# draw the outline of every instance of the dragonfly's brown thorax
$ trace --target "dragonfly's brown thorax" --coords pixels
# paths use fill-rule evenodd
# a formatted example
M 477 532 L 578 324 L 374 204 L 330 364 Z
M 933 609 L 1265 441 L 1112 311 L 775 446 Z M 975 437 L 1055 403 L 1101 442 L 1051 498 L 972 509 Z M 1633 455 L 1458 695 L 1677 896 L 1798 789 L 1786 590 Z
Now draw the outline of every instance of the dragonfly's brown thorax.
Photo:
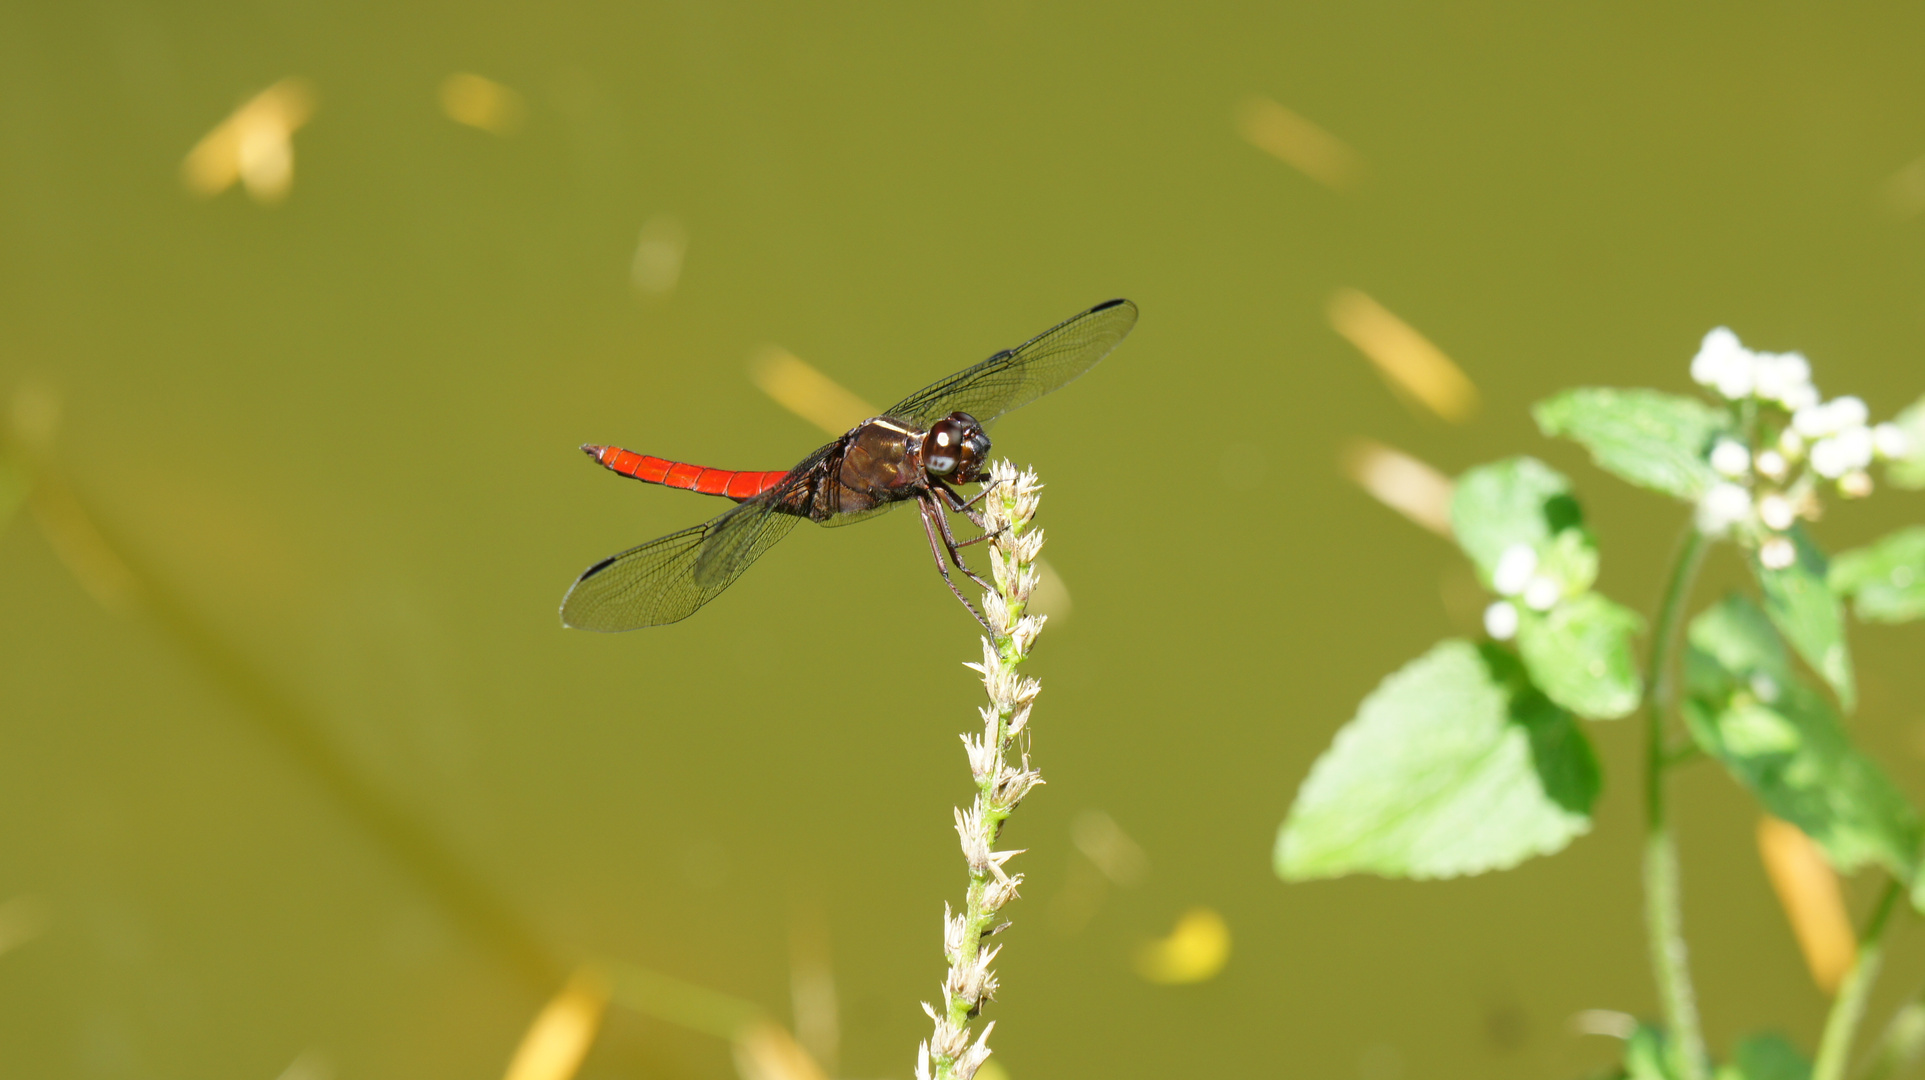
M 990 443 L 980 424 L 967 414 L 959 413 L 943 418 L 926 431 L 898 418 L 883 416 L 864 421 L 833 444 L 823 456 L 805 467 L 812 474 L 802 488 L 792 491 L 783 508 L 818 521 L 865 512 L 889 503 L 919 498 L 935 481 L 974 482 L 987 460 Z

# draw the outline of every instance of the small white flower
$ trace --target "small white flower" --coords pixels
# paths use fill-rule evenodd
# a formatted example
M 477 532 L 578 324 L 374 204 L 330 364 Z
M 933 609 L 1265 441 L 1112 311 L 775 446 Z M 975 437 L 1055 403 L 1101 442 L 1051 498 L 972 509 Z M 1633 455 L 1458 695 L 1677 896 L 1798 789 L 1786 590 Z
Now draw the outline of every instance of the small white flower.
M 1869 428 L 1861 424 L 1848 428 L 1833 438 L 1840 444 L 1854 469 L 1862 469 L 1870 465 L 1875 459 L 1876 450 L 1874 436 Z
M 1810 384 L 1810 364 L 1799 352 L 1778 354 L 1759 354 L 1754 361 L 1756 396 L 1767 401 L 1773 401 L 1794 409 L 1808 397 L 1816 398 Z
M 1760 474 L 1774 481 L 1782 480 L 1788 472 L 1788 464 L 1780 451 L 1768 449 L 1757 455 L 1756 465 Z
M 1814 438 L 1829 434 L 1832 429 L 1832 424 L 1829 411 L 1824 404 L 1813 404 L 1797 410 L 1793 414 L 1789 430 L 1805 437 Z
M 1537 569 L 1538 559 L 1536 552 L 1528 543 L 1514 543 L 1503 551 L 1493 572 L 1493 589 L 1502 596 L 1515 596 L 1524 591 Z
M 1760 518 L 1766 526 L 1775 531 L 1785 531 L 1796 521 L 1796 509 L 1791 500 L 1781 494 L 1773 493 L 1764 496 L 1758 502 L 1758 512 Z
M 1493 603 L 1486 608 L 1483 617 L 1485 630 L 1493 640 L 1507 641 L 1515 636 L 1519 623 L 1519 614 L 1515 606 L 1508 601 L 1501 600 Z
M 1912 450 L 1911 439 L 1906 431 L 1894 423 L 1886 422 L 1878 425 L 1872 429 L 1872 433 L 1875 451 L 1880 458 L 1887 460 L 1899 460 L 1907 458 Z
M 1723 326 L 1708 333 L 1703 340 L 1699 351 L 1691 362 L 1691 377 L 1699 384 L 1716 388 L 1725 398 L 1736 400 L 1750 395 L 1754 385 L 1754 354 L 1744 348 L 1735 333 Z
M 1562 591 L 1557 581 L 1547 577 L 1539 576 L 1533 578 L 1524 590 L 1523 599 L 1525 604 L 1532 609 L 1541 612 L 1550 610 L 1561 599 Z
M 1779 448 L 1786 460 L 1790 462 L 1795 462 L 1801 458 L 1805 450 L 1805 440 L 1794 427 L 1787 427 L 1780 433 L 1779 442 Z
M 1865 498 L 1873 492 L 1874 487 L 1872 479 L 1869 474 L 1861 469 L 1850 472 L 1839 479 L 1838 489 L 1845 498 Z
M 1744 488 L 1732 483 L 1720 483 L 1712 487 L 1699 501 L 1696 514 L 1697 525 L 1700 531 L 1710 536 L 1723 536 L 1735 525 L 1749 518 L 1752 512 L 1751 494 Z
M 1711 452 L 1709 459 L 1713 469 L 1725 477 L 1735 479 L 1743 476 L 1749 471 L 1751 464 L 1751 456 L 1749 450 L 1743 443 L 1728 438 L 1719 440 Z
M 1779 536 L 1766 541 L 1759 550 L 1759 562 L 1768 569 L 1779 570 L 1789 567 L 1796 559 L 1796 549 L 1789 539 Z
M 1868 428 L 1852 425 L 1831 436 L 1819 440 L 1811 449 L 1811 462 L 1813 470 L 1826 479 L 1837 479 L 1849 472 L 1865 468 L 1872 462 L 1874 455 L 1873 436 Z
M 1853 396 L 1844 396 L 1822 404 L 1814 404 L 1797 410 L 1792 416 L 1792 428 L 1805 437 L 1814 439 L 1837 434 L 1849 428 L 1864 426 L 1868 419 L 1868 410 L 1863 400 Z
M 1778 400 L 1783 407 L 1792 412 L 1815 405 L 1820 401 L 1819 391 L 1809 383 L 1788 388 Z

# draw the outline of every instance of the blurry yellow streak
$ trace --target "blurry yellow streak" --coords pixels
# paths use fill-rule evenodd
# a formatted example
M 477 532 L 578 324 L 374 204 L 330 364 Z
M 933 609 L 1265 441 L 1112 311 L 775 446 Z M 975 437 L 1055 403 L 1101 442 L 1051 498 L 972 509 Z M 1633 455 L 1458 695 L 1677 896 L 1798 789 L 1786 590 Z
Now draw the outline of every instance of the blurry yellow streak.
M 293 179 L 292 134 L 307 122 L 314 110 L 314 95 L 310 84 L 300 78 L 287 78 L 260 92 L 202 138 L 182 162 L 182 180 L 191 192 L 206 197 L 217 195 L 239 180 L 252 198 L 264 204 L 277 202 L 286 196 Z
M 1219 973 L 1226 963 L 1230 953 L 1230 935 L 1227 925 L 1218 913 L 1208 907 L 1195 907 L 1183 914 L 1168 937 L 1147 943 L 1138 950 L 1135 960 L 1136 971 L 1146 980 L 1161 984 L 1187 984 L 1205 981 Z
M 1038 580 L 1028 603 L 1027 611 L 1047 617 L 1059 624 L 1071 613 L 1073 606 L 1072 597 L 1065 581 L 1048 561 L 1039 557 L 1037 562 Z
M 604 957 L 598 960 L 598 967 L 607 972 L 612 980 L 612 1001 L 637 1013 L 713 1036 L 732 1039 L 764 1019 L 759 1007 L 745 1000 L 661 973 Z
M 687 231 L 674 216 L 658 215 L 645 223 L 641 229 L 635 253 L 631 261 L 631 282 L 638 291 L 648 296 L 664 296 L 673 291 L 679 280 L 688 243 Z
M 1827 995 L 1835 992 L 1856 958 L 1855 936 L 1837 875 L 1818 847 L 1799 827 L 1767 815 L 1758 822 L 1757 839 L 1763 864 L 1795 935 L 1814 983 Z
M 139 596 L 139 582 L 137 576 L 96 526 L 92 518 L 64 484 L 42 476 L 31 491 L 30 506 L 36 520 L 57 556 L 92 597 L 106 609 L 118 611 L 127 610 Z
M 511 88 L 476 74 L 463 72 L 449 75 L 439 86 L 439 100 L 444 114 L 456 122 L 499 135 L 508 135 L 518 130 L 525 117 L 526 109 L 521 96 Z
M 792 914 L 790 935 L 791 957 L 791 996 L 793 1023 L 798 1040 L 813 1058 L 831 1072 L 835 1071 L 839 1058 L 840 1026 L 839 1004 L 833 970 L 827 917 L 819 904 L 797 905 Z
M 17 387 L 9 403 L 8 417 L 10 433 L 29 450 L 37 454 L 43 454 L 49 450 L 62 420 L 63 405 L 58 390 L 51 385 L 28 380 Z
M 537 1015 L 524 1036 L 504 1075 L 504 1080 L 571 1080 L 594 1041 L 608 1003 L 610 988 L 607 976 L 592 968 L 580 968 L 573 974 L 563 988 Z
M 1569 1021 L 1569 1029 L 1578 1034 L 1604 1036 L 1627 1040 L 1637 1031 L 1638 1021 L 1635 1016 L 1620 1011 L 1599 1009 L 1586 1009 L 1574 1014 Z
M 1370 359 L 1393 389 L 1413 399 L 1448 421 L 1461 422 L 1473 416 L 1478 406 L 1478 393 L 1473 383 L 1445 353 L 1409 325 L 1367 295 L 1355 289 L 1339 289 L 1330 299 L 1327 312 L 1331 326 Z
M 996 1058 L 991 1058 L 980 1065 L 974 1075 L 974 1080 L 1010 1080 L 1009 1074 Z
M 832 435 L 841 435 L 864 419 L 878 415 L 877 410 L 799 358 L 778 346 L 768 346 L 750 359 L 750 376 L 757 386 L 784 407 Z
M 1368 439 L 1356 439 L 1345 446 L 1340 463 L 1343 473 L 1379 501 L 1421 527 L 1447 538 L 1451 537 L 1450 506 L 1454 490 L 1453 481 L 1426 463 L 1383 444 Z
M 1912 161 L 1893 174 L 1884 185 L 1883 197 L 1888 209 L 1900 219 L 1909 219 L 1925 211 L 1925 156 Z
M 37 898 L 29 895 L 21 895 L 0 905 L 0 956 L 44 934 L 49 920 L 42 904 Z
M 818 1063 L 780 1026 L 765 1020 L 743 1026 L 733 1040 L 734 1061 L 741 1080 L 827 1080 L 826 1074 Z
M 1141 881 L 1148 871 L 1147 853 L 1109 815 L 1099 810 L 1087 810 L 1077 815 L 1071 823 L 1071 836 L 1075 847 L 1112 882 L 1121 886 L 1131 886 Z
M 325 1059 L 315 1051 L 309 1049 L 294 1059 L 284 1071 L 278 1075 L 277 1080 L 330 1080 L 333 1074 Z
M 1237 113 L 1237 130 L 1245 140 L 1312 178 L 1336 190 L 1351 188 L 1363 175 L 1363 165 L 1360 157 L 1346 144 L 1314 123 L 1272 100 L 1253 95 L 1242 102 Z

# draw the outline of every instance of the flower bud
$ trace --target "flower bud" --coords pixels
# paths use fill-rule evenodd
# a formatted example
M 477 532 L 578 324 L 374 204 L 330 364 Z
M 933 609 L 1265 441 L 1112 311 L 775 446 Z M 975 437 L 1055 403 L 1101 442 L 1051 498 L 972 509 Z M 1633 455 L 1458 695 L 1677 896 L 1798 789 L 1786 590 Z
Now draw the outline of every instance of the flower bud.
M 1775 531 L 1785 531 L 1796 521 L 1796 508 L 1789 498 L 1779 493 L 1771 493 L 1758 500 L 1758 512 L 1760 518 L 1766 526 Z
M 1796 559 L 1796 549 L 1790 540 L 1781 536 L 1768 539 L 1759 549 L 1759 562 L 1768 569 L 1781 570 L 1792 565 Z
M 1535 573 L 1538 565 L 1538 558 L 1535 551 L 1529 544 L 1517 543 L 1509 546 L 1503 551 L 1493 572 L 1493 589 L 1501 595 L 1514 596 L 1523 592 Z
M 1562 594 L 1559 584 L 1549 577 L 1539 576 L 1533 578 L 1524 590 L 1523 597 L 1524 603 L 1532 609 L 1540 612 L 1547 611 L 1556 605 Z
M 1483 620 L 1485 629 L 1491 638 L 1498 641 L 1507 641 L 1515 636 L 1519 623 L 1519 614 L 1515 606 L 1508 601 L 1500 600 L 1489 605 L 1484 612 Z
M 1732 439 L 1720 439 L 1710 453 L 1709 460 L 1713 469 L 1725 477 L 1735 479 L 1743 477 L 1749 470 L 1751 465 L 1751 454 L 1744 444 Z
M 1729 532 L 1733 526 L 1749 518 L 1752 512 L 1751 494 L 1744 488 L 1730 483 L 1719 483 L 1708 490 L 1698 503 L 1696 518 L 1698 530 L 1709 536 L 1721 536 Z

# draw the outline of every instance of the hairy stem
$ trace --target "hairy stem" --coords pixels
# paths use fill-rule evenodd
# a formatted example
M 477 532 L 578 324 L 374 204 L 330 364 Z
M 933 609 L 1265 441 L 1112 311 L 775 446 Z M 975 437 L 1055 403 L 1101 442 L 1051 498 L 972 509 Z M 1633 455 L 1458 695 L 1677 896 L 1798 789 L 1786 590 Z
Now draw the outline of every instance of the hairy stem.
M 1679 873 L 1675 842 L 1667 820 L 1664 779 L 1670 761 L 1666 749 L 1667 728 L 1675 691 L 1673 683 L 1674 657 L 1680 636 L 1683 611 L 1705 551 L 1705 539 L 1694 526 L 1687 533 L 1674 560 L 1658 612 L 1646 676 L 1647 712 L 1645 789 L 1646 831 L 1643 863 L 1647 928 L 1651 958 L 1665 1017 L 1674 1074 L 1681 1080 L 1706 1080 L 1708 1064 L 1683 933 Z
M 1871 987 L 1875 981 L 1882 963 L 1883 933 L 1890 914 L 1903 891 L 1902 883 L 1893 879 L 1882 894 L 1860 934 L 1854 963 L 1840 986 L 1825 1024 L 1812 1074 L 1812 1080 L 1843 1080 L 1855 1034 L 1865 1012 Z
M 944 953 L 950 967 L 942 985 L 943 1007 L 923 1006 L 935 1025 L 932 1037 L 919 1046 L 917 1080 L 969 1080 L 990 1054 L 986 1041 L 995 1023 L 986 1024 L 972 1043 L 969 1025 L 995 991 L 998 981 L 989 966 L 1000 947 L 985 947 L 986 940 L 1009 924 L 998 919 L 997 911 L 1015 896 L 1023 875 L 1005 872 L 1004 863 L 1019 851 L 993 851 L 1003 823 L 1041 778 L 1030 766 L 1025 738 L 1019 766 L 1007 759 L 1018 736 L 1026 732 L 1032 703 L 1040 687 L 1034 679 L 1017 675 L 1017 667 L 1026 657 L 1045 620 L 1024 611 L 1038 574 L 1035 564 L 1044 536 L 1027 528 L 1037 508 L 1039 484 L 1033 471 L 1019 474 L 1005 461 L 993 466 L 983 510 L 995 588 L 984 596 L 983 608 L 992 636 L 983 640 L 983 662 L 968 665 L 981 673 L 990 703 L 981 710 L 982 734 L 962 736 L 978 791 L 970 809 L 956 811 L 956 825 L 969 872 L 964 912 L 945 912 Z

